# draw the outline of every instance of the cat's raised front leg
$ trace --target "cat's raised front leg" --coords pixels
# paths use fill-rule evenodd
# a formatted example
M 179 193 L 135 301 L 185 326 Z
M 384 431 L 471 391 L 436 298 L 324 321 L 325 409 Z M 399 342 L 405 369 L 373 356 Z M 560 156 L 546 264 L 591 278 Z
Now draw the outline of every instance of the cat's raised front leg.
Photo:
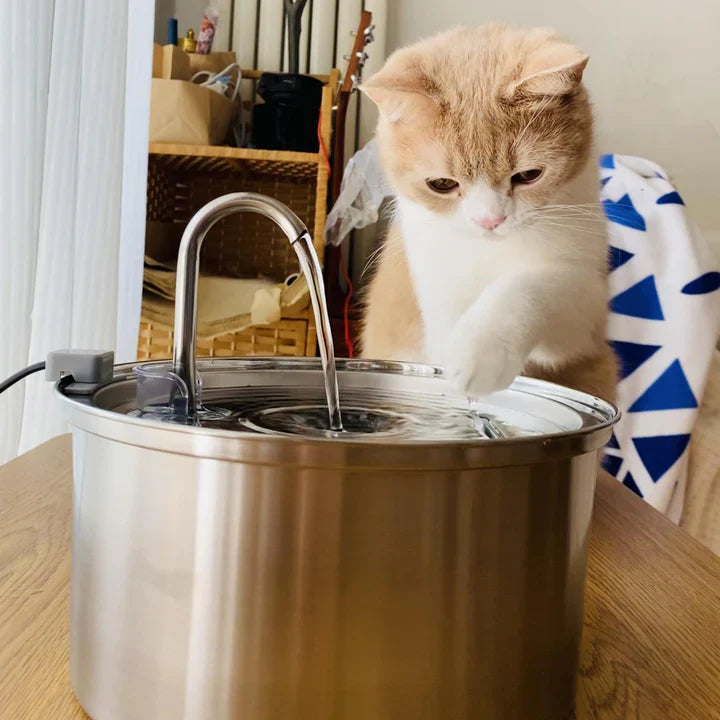
M 593 353 L 598 343 L 604 341 L 606 289 L 604 276 L 571 268 L 563 270 L 538 270 L 504 278 L 490 285 L 462 316 L 451 334 L 446 350 L 444 365 L 449 378 L 457 388 L 477 397 L 507 387 L 521 371 L 530 357 L 536 362 L 550 365 L 559 364 Z

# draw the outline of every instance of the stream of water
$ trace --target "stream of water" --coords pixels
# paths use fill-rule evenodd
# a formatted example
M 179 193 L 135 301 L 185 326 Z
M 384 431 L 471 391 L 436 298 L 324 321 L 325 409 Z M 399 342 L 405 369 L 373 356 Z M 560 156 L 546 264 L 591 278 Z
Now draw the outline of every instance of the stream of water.
M 343 428 L 336 368 L 334 347 L 325 295 L 322 271 L 309 234 L 306 233 L 297 240 L 293 244 L 302 271 L 307 281 L 313 309 L 324 376 L 324 381 L 330 430 L 336 432 L 342 432 Z

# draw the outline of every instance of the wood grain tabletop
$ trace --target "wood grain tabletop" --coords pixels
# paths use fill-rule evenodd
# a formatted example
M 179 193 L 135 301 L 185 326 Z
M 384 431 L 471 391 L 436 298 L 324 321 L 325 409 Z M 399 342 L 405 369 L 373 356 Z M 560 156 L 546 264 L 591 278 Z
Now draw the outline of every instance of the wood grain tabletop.
M 720 720 L 720 559 L 609 477 L 598 480 L 586 595 L 584 643 L 577 697 L 577 720 Z M 0 468 L 0 720 L 73 720 L 87 717 L 73 697 L 68 675 L 68 615 L 71 515 L 71 452 L 69 436 L 64 435 Z

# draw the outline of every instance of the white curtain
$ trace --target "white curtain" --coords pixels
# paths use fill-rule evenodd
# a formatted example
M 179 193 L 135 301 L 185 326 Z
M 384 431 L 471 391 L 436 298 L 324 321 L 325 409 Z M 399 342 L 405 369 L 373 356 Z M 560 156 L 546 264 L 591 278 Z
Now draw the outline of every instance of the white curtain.
M 5 145 L 4 170 L 0 175 L 0 214 L 4 225 L 0 241 L 0 378 L 44 357 L 49 350 L 64 348 L 113 349 L 119 361 L 135 358 L 141 297 L 153 4 L 142 0 L 1 0 L 0 13 L 5 39 L 0 50 L 5 70 L 6 105 L 0 116 L 0 135 Z M 0 396 L 0 463 L 67 429 L 49 384 L 38 374 Z

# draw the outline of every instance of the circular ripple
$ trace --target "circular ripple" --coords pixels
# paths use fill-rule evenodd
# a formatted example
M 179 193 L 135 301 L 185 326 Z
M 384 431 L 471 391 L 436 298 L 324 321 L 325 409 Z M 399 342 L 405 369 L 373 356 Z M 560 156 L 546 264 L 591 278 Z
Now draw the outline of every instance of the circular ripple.
M 248 429 L 266 434 L 335 437 L 344 437 L 391 434 L 395 431 L 401 431 L 405 424 L 405 419 L 403 415 L 386 410 L 355 407 L 342 407 L 343 432 L 330 431 L 327 407 L 323 405 L 299 405 L 286 407 L 277 407 L 260 410 L 238 418 L 240 424 Z

